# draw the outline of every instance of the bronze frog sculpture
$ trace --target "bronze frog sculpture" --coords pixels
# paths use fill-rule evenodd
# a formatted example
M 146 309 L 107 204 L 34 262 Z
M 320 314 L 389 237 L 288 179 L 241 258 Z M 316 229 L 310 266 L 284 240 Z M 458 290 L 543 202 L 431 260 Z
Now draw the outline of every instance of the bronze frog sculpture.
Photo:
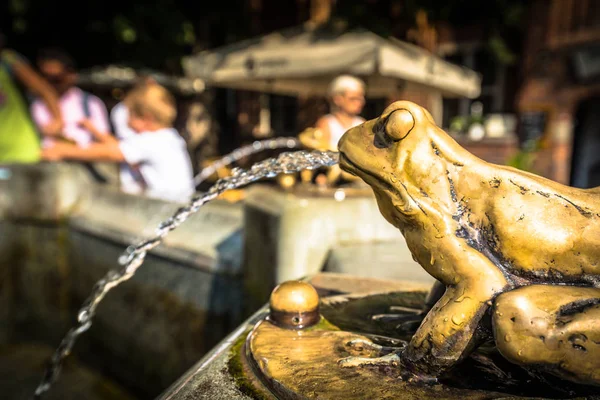
M 358 358 L 341 360 L 343 366 L 389 363 L 402 366 L 416 376 L 427 377 L 439 376 L 462 360 L 489 335 L 482 327 L 484 320 L 491 321 L 491 332 L 499 352 L 508 360 L 525 368 L 544 371 L 574 382 L 600 386 L 600 188 L 586 190 L 569 187 L 518 169 L 487 163 L 466 151 L 434 123 L 430 113 L 415 104 L 402 100 L 389 106 L 380 117 L 347 131 L 339 143 L 341 169 L 361 177 L 374 191 L 380 211 L 387 220 L 400 229 L 416 261 L 447 289 L 427 314 L 406 348 L 380 358 Z

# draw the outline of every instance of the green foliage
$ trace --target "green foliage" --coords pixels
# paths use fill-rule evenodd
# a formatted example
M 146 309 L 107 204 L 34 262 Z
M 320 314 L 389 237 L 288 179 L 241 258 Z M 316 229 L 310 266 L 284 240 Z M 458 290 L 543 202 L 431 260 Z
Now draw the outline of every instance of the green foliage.
M 392 31 L 391 22 L 389 17 L 383 9 L 379 10 L 376 4 L 371 4 L 374 2 L 359 1 L 355 2 L 351 1 L 342 1 L 337 3 L 334 12 L 334 19 L 343 21 L 350 29 L 360 27 L 370 30 L 379 35 L 386 37 L 391 35 Z
M 453 118 L 450 122 L 449 128 L 451 132 L 454 132 L 462 134 L 466 134 L 471 126 L 476 123 L 483 125 L 485 120 L 483 116 L 475 116 L 469 115 L 467 116 L 457 116 Z
M 239 40 L 249 36 L 247 17 L 245 8 L 247 1 L 241 0 L 208 3 L 186 0 L 156 0 L 150 3 L 131 0 L 87 0 L 83 2 L 49 2 L 26 0 L 9 0 L 0 4 L 0 28 L 7 37 L 9 46 L 24 54 L 28 59 L 33 59 L 40 48 L 48 46 L 60 46 L 72 53 L 82 68 L 112 63 L 159 69 L 169 72 L 179 72 L 181 57 L 191 53 L 193 49 L 212 47 L 225 44 L 226 39 Z
M 114 19 L 113 24 L 113 28 L 115 32 L 117 39 L 125 43 L 135 43 L 137 39 L 137 33 L 135 29 L 130 20 L 126 17 L 122 15 L 117 15 Z
M 118 63 L 162 69 L 168 71 L 179 68 L 181 57 L 199 48 L 211 48 L 253 36 L 250 27 L 249 0 L 218 1 L 209 3 L 189 0 L 156 0 L 150 3 L 133 0 L 90 0 L 74 2 L 19 0 L 0 1 L 0 26 L 8 38 L 9 45 L 31 58 L 39 48 L 49 45 L 60 45 L 70 51 L 83 67 L 109 63 Z M 421 9 L 427 10 L 431 21 L 446 21 L 456 26 L 479 24 L 489 28 L 489 47 L 501 62 L 515 62 L 515 43 L 521 43 L 521 38 L 515 39 L 515 32 L 522 32 L 525 6 L 521 0 L 447 0 L 443 2 L 435 0 L 345 0 L 336 2 L 333 18 L 347 22 L 348 27 L 361 26 L 383 36 L 397 35 L 402 39 L 402 32 L 414 25 L 416 12 Z M 309 4 L 289 0 L 289 8 L 271 6 L 260 13 L 261 24 L 272 29 L 283 29 L 298 20 L 298 9 Z M 390 17 L 390 1 L 395 2 L 400 6 L 400 16 Z M 269 7 L 269 3 L 264 1 L 264 7 Z M 278 17 L 273 21 L 274 13 Z
M 30 5 L 28 0 L 10 0 L 9 7 L 10 10 L 13 15 L 18 16 L 22 15 L 26 12 Z
M 446 0 L 442 2 L 435 0 L 394 0 L 401 6 L 401 17 L 393 22 L 388 14 L 390 8 L 388 2 L 376 1 L 349 1 L 337 2 L 335 13 L 336 17 L 345 21 L 350 27 L 361 26 L 383 36 L 387 36 L 398 32 L 397 25 L 407 28 L 414 26 L 416 13 L 420 10 L 425 10 L 431 22 L 443 21 L 455 26 L 470 26 L 479 24 L 484 27 L 488 49 L 495 57 L 498 62 L 509 65 L 514 64 L 521 45 L 525 26 L 524 21 L 527 5 L 521 0 Z
M 525 171 L 529 172 L 533 172 L 533 165 L 537 155 L 537 153 L 540 148 L 540 140 L 530 140 L 524 144 L 522 148 L 511 158 L 507 161 L 507 165 Z
M 488 42 L 488 46 L 490 50 L 497 60 L 503 64 L 510 65 L 514 64 L 516 62 L 517 58 L 516 54 L 511 50 L 508 47 L 504 39 L 500 35 L 496 34 L 489 38 Z
M 511 4 L 506 6 L 505 12 L 503 14 L 503 21 L 506 26 L 518 28 L 522 28 L 522 24 L 524 20 L 526 11 L 526 5 L 522 2 L 514 2 Z

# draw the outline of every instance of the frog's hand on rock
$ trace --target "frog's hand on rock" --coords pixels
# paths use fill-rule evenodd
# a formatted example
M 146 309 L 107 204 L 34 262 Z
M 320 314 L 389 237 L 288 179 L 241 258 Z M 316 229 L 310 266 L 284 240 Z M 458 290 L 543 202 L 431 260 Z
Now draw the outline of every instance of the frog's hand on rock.
M 419 370 L 430 375 L 438 375 L 460 362 L 473 348 L 476 329 L 494 297 L 509 288 L 509 284 L 499 268 L 481 253 L 468 245 L 464 239 L 454 236 L 446 236 L 442 239 L 429 241 L 430 251 L 435 254 L 443 254 L 444 258 L 436 261 L 427 271 L 447 285 L 447 289 L 425 318 L 406 349 L 405 356 L 410 363 L 419 366 Z
M 405 347 L 405 343 L 398 347 L 384 346 L 376 344 L 368 340 L 362 339 L 354 339 L 345 344 L 350 347 L 354 350 L 360 351 L 367 350 L 377 352 L 379 356 L 387 355 L 392 352 L 398 351 Z
M 384 356 L 372 358 L 366 357 L 347 357 L 338 361 L 338 365 L 343 368 L 350 368 L 373 367 L 383 368 L 389 371 L 394 371 L 397 378 L 409 382 L 417 382 L 427 384 L 433 384 L 437 383 L 437 377 L 420 373 L 415 373 L 413 368 L 404 360 L 399 352 L 394 352 Z
M 347 357 L 342 359 L 338 361 L 338 366 L 345 368 L 359 367 L 370 366 L 387 366 L 395 368 L 401 366 L 401 361 L 400 356 L 396 353 L 392 353 L 381 357 L 370 358 L 368 357 Z

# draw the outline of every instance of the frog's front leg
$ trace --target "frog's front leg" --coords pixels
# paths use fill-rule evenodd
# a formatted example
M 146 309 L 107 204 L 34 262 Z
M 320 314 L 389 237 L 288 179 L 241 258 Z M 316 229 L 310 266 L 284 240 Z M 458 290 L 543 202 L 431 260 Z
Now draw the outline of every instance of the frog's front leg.
M 600 386 L 600 289 L 587 287 L 542 285 L 534 285 L 524 287 L 499 295 L 495 301 L 492 322 L 497 347 L 503 356 L 513 363 L 526 367 L 539 369 L 575 382 Z
M 445 254 L 432 267 L 430 273 L 448 286 L 444 294 L 429 312 L 406 348 L 396 353 L 400 356 L 400 366 L 422 379 L 438 376 L 445 370 L 453 366 L 466 356 L 474 344 L 476 330 L 485 312 L 492 303 L 493 298 L 508 287 L 508 282 L 499 269 L 483 255 L 458 238 L 445 237 L 444 240 L 434 241 L 430 247 L 436 254 Z M 341 364 L 345 366 L 374 365 L 398 365 L 398 358 L 390 356 L 378 358 L 345 359 Z
M 469 285 L 460 285 L 453 287 L 449 287 L 446 292 L 425 318 L 404 352 L 404 358 L 415 370 L 428 375 L 437 376 L 462 360 L 475 345 L 475 336 L 476 330 L 489 305 L 495 293 L 482 287 L 478 290 Z
M 476 344 L 477 337 L 475 335 L 482 318 L 496 295 L 504 291 L 510 286 L 500 269 L 481 253 L 468 245 L 460 238 L 447 236 L 438 240 L 432 240 L 429 248 L 433 254 L 444 254 L 427 269 L 436 278 L 447 285 L 446 291 L 426 316 L 404 352 L 404 361 L 411 367 L 422 374 L 436 376 L 460 362 Z

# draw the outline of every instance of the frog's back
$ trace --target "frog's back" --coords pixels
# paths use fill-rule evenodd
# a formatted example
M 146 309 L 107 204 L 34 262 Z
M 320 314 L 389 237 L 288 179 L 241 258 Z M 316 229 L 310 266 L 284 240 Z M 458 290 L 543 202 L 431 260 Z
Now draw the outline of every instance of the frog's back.
M 591 189 L 583 189 L 567 186 L 536 175 L 506 167 L 494 166 L 493 173 L 501 191 L 496 195 L 488 197 L 485 205 L 488 221 L 481 223 L 488 228 L 492 227 L 494 238 L 489 238 L 493 246 L 495 244 L 504 268 L 511 273 L 533 281 L 558 281 L 573 282 L 594 280 L 597 276 L 600 283 L 600 187 Z

